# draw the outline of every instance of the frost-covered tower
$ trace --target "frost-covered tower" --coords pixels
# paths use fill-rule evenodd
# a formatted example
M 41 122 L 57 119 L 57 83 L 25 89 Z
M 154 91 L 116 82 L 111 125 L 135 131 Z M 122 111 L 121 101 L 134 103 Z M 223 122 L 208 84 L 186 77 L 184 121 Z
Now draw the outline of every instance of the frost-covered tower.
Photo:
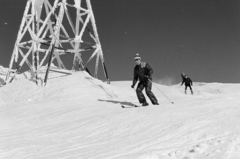
M 100 60 L 103 67 L 103 71 L 107 80 L 109 81 L 106 69 L 102 50 L 91 5 L 90 0 L 28 0 L 26 6 L 19 30 L 9 66 L 9 71 L 6 78 L 6 82 L 10 82 L 15 76 L 15 75 L 22 67 L 26 63 L 35 74 L 36 78 L 38 78 L 39 69 L 46 70 L 46 73 L 44 81 L 46 85 L 50 65 L 54 62 L 58 68 L 66 69 L 64 62 L 64 58 L 72 61 L 72 68 L 73 70 L 77 68 L 83 70 L 89 71 L 87 68 L 89 62 L 96 57 L 95 66 L 94 77 L 97 77 L 98 67 Z M 90 55 L 85 58 L 85 63 L 82 57 L 83 52 Z M 14 63 L 17 65 L 13 68 Z

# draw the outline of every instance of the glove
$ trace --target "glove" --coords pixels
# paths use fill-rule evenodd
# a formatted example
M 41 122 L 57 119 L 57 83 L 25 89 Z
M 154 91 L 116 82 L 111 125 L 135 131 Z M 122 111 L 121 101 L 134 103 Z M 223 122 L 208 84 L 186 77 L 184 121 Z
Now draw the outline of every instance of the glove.
M 131 85 L 131 88 L 134 88 L 134 85 Z
M 147 81 L 150 77 L 148 75 L 144 75 L 144 77 Z

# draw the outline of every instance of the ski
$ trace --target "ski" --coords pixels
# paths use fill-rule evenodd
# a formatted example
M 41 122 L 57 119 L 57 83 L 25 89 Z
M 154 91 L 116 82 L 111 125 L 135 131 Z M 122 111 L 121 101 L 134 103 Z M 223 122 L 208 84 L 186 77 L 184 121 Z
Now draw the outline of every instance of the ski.
M 129 108 L 142 107 L 155 106 L 159 106 L 159 104 L 157 105 L 153 105 L 155 104 L 151 105 L 152 104 L 144 106 L 140 105 L 137 105 L 133 104 L 129 105 L 121 104 L 121 107 L 124 108 Z
M 129 108 L 142 107 L 141 105 L 125 105 L 121 104 L 121 107 L 124 108 Z

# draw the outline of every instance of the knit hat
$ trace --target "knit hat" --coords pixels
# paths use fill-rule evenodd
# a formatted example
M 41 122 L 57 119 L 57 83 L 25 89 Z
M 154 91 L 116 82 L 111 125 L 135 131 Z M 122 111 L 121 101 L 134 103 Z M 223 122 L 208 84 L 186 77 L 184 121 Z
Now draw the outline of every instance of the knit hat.
M 135 56 L 134 55 L 134 60 L 138 60 L 137 59 L 141 60 L 141 58 L 139 54 L 137 52 Z

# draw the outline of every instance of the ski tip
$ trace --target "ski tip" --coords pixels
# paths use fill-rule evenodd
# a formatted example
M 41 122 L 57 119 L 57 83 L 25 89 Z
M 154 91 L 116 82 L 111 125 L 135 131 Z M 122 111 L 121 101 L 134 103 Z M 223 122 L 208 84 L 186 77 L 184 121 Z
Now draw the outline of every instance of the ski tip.
M 122 108 L 127 108 L 125 106 L 121 105 Z

